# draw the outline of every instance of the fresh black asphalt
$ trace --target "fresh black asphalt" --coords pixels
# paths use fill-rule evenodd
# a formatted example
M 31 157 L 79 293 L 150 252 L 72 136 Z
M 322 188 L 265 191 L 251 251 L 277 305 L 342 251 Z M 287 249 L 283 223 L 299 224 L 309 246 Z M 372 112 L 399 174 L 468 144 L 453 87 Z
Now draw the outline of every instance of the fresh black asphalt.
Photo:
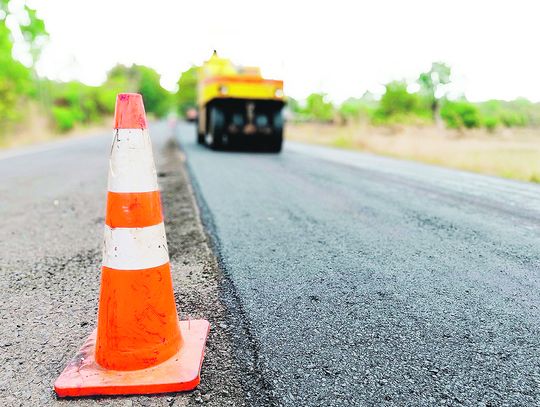
M 290 406 L 451 405 L 498 406 L 540 406 L 540 186 L 510 181 L 370 155 L 289 143 L 280 155 L 248 152 L 215 152 L 196 144 L 193 126 L 181 124 L 177 136 L 187 157 L 188 167 L 205 222 L 229 285 L 223 289 L 224 302 L 235 303 L 248 330 L 236 338 L 238 357 L 243 357 L 242 346 L 256 348 L 255 373 L 263 377 L 269 404 Z

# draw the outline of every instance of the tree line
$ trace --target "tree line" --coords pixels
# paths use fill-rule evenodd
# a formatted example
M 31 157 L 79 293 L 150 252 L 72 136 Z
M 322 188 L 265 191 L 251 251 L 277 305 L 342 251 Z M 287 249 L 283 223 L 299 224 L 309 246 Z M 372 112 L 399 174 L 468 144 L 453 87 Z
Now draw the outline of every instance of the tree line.
M 36 15 L 36 11 L 23 2 L 22 9 L 13 10 L 11 0 L 0 0 L 0 143 L 4 137 L 15 129 L 18 124 L 33 118 L 27 116 L 31 106 L 36 107 L 40 113 L 48 117 L 53 126 L 60 132 L 67 131 L 78 125 L 97 122 L 114 112 L 116 94 L 122 92 L 137 92 L 144 95 L 146 111 L 157 118 L 162 117 L 168 113 L 174 105 L 174 95 L 162 87 L 160 83 L 161 76 L 152 68 L 140 65 L 125 66 L 117 65 L 108 72 L 105 82 L 99 86 L 90 86 L 77 81 L 61 82 L 38 77 L 35 66 L 48 35 L 44 21 Z M 30 59 L 30 63 L 24 64 L 13 57 L 13 44 L 16 37 L 22 38 Z
M 434 62 L 429 70 L 419 74 L 418 78 L 413 84 L 404 80 L 388 82 L 385 86 L 385 91 L 379 99 L 369 92 L 358 98 L 350 98 L 339 104 L 334 104 L 325 93 L 312 93 L 302 102 L 289 98 L 289 108 L 292 113 L 293 120 L 302 121 L 331 122 L 340 124 L 363 121 L 376 125 L 409 124 L 415 125 L 444 124 L 447 128 L 460 129 L 485 128 L 492 131 L 499 127 L 517 127 L 540 126 L 540 104 L 531 102 L 523 98 L 511 101 L 493 100 L 477 103 L 469 102 L 465 97 L 450 99 L 444 94 L 444 89 L 451 81 L 451 69 L 446 63 Z M 411 91 L 411 87 L 416 87 L 417 91 Z

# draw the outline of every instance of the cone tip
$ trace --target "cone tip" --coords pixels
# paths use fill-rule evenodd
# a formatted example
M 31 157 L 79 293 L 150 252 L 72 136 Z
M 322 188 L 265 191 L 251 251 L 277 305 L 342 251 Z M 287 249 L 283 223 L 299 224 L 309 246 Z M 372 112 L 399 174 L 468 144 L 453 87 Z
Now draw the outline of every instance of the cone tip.
M 114 129 L 129 129 L 138 128 L 147 129 L 147 123 L 142 96 L 137 93 L 121 93 L 117 95 L 115 111 Z

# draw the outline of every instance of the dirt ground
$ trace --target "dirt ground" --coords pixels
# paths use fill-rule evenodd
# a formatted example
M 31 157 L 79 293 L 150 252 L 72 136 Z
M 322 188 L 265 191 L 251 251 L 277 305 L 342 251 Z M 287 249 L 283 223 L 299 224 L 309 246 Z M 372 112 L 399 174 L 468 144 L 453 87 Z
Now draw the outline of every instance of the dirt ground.
M 289 123 L 286 129 L 286 139 L 291 140 L 326 145 L 340 148 L 353 149 L 470 171 L 525 181 L 540 182 L 540 129 L 501 128 L 491 133 L 481 129 L 462 131 L 451 130 L 432 126 L 412 126 L 398 125 L 385 127 L 361 124 L 342 126 L 330 124 L 304 123 L 299 124 Z
M 103 203 L 94 203 L 84 192 L 48 206 L 28 204 L 34 210 L 21 212 L 20 219 L 12 215 L 11 221 L 30 225 L 24 236 L 17 236 L 21 227 L 5 227 L 0 233 L 0 238 L 3 242 L 0 263 L 0 289 L 3 295 L 0 316 L 0 406 L 17 406 L 73 405 L 82 406 L 100 405 L 117 406 L 182 406 L 197 405 L 220 406 L 246 406 L 245 383 L 249 381 L 249 369 L 236 363 L 232 342 L 234 331 L 231 326 L 231 318 L 221 298 L 223 278 L 202 226 L 183 163 L 183 157 L 176 144 L 170 141 L 162 152 L 156 152 L 176 299 L 181 319 L 207 318 L 211 324 L 200 385 L 194 392 L 146 396 L 114 397 L 95 397 L 68 400 L 56 398 L 52 383 L 95 326 L 98 298 L 101 250 L 97 243 L 100 239 L 86 238 L 101 233 L 103 225 Z M 69 242 L 64 240 L 71 235 L 80 237 Z M 81 227 L 88 231 L 80 234 Z

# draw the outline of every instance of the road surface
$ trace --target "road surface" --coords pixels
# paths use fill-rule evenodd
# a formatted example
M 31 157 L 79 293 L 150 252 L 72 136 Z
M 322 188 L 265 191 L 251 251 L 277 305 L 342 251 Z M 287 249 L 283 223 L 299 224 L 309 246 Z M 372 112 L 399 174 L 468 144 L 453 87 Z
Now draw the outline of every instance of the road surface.
M 212 325 L 199 390 L 188 394 L 71 400 L 69 405 L 166 406 L 205 405 L 213 406 L 482 405 L 534 406 L 540 404 L 540 188 L 533 184 L 519 183 L 369 155 L 286 142 L 283 154 L 214 152 L 196 145 L 193 125 L 180 124 L 175 138 L 180 140 L 182 152 L 171 142 L 172 130 L 162 123 L 150 127 L 162 193 L 177 305 L 182 318 L 208 317 Z M 52 392 L 52 383 L 96 324 L 110 131 L 102 135 L 77 138 L 0 154 L 0 287 L 3 296 L 0 311 L 0 406 L 65 405 Z M 196 209 L 182 164 L 184 153 L 200 212 Z M 199 214 L 208 230 L 213 253 L 199 221 Z
M 203 219 L 213 237 L 220 264 L 230 283 L 223 295 L 224 301 L 235 305 L 249 328 L 249 335 L 237 335 L 236 349 L 255 343 L 257 351 L 255 369 L 265 380 L 265 389 L 276 405 L 297 406 L 427 405 L 540 406 L 540 186 L 363 154 L 287 142 L 281 155 L 210 151 L 196 144 L 193 127 L 182 125 L 177 132 L 201 206 Z

